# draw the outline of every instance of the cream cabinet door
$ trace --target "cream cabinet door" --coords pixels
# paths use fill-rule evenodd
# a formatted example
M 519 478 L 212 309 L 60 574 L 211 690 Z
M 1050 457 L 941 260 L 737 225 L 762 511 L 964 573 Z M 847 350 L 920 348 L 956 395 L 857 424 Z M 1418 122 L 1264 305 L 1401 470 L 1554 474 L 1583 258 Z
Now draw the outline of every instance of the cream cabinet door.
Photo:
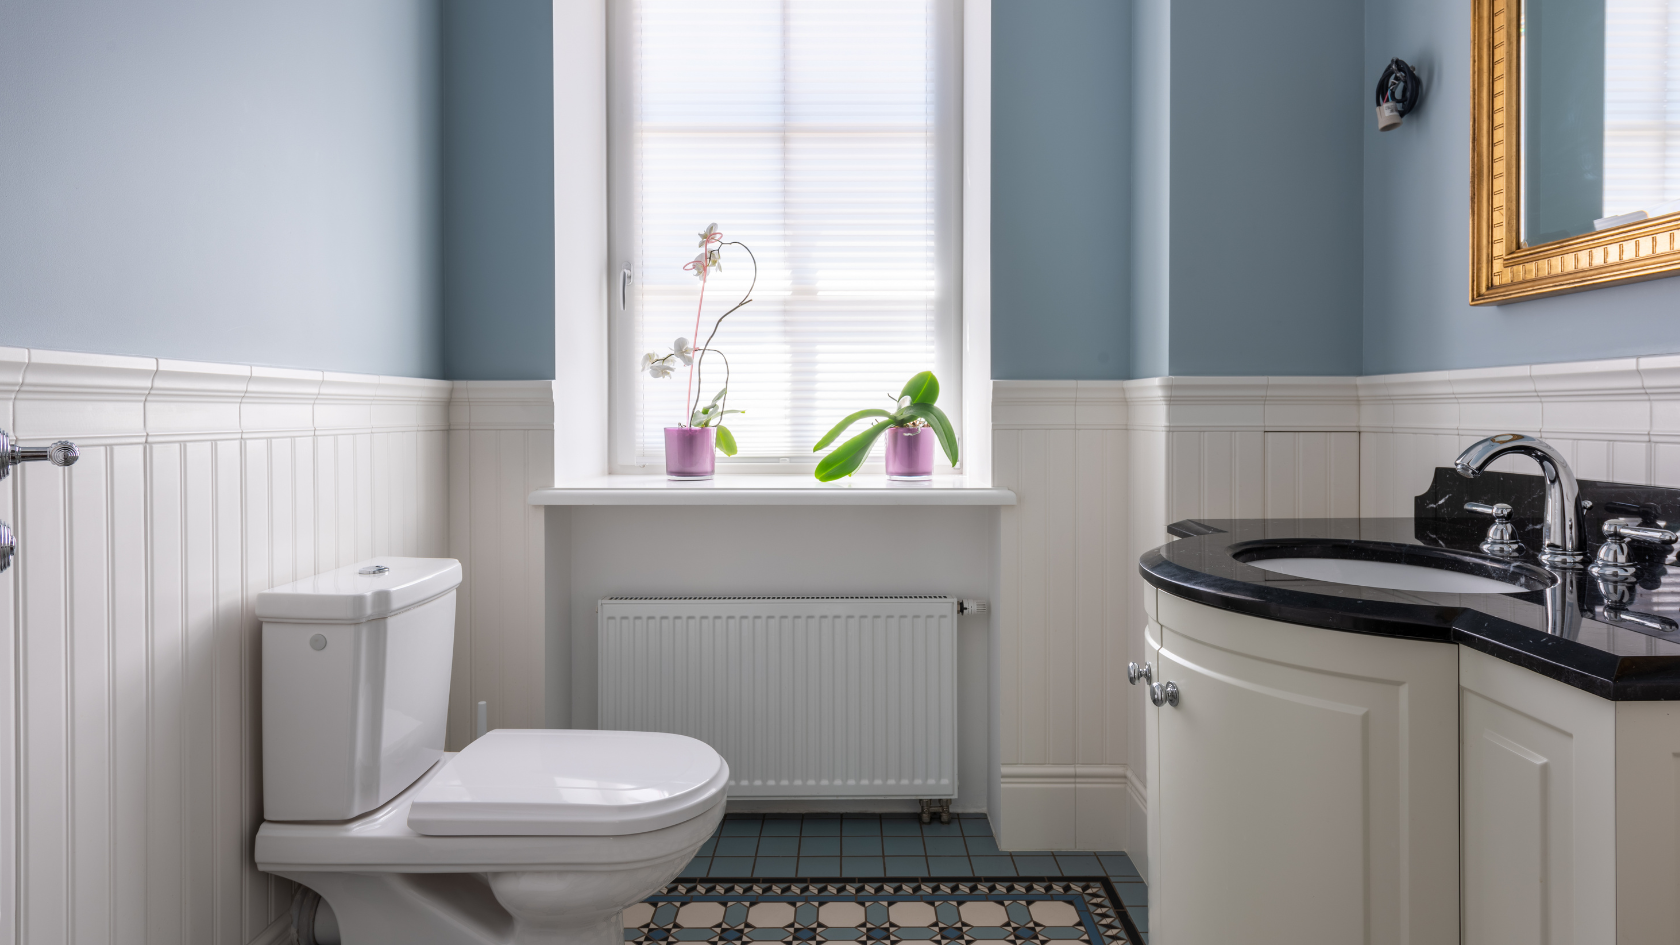
M 1465 647 L 1461 656 L 1464 945 L 1609 945 L 1616 942 L 1616 704 Z
M 1437 945 L 1458 939 L 1457 735 L 1457 647 L 1308 628 L 1226 612 L 1160 595 L 1161 638 L 1155 680 L 1176 683 L 1179 703 L 1154 710 L 1158 727 L 1151 793 L 1151 938 L 1153 945 L 1285 945 L 1346 945 L 1350 943 Z

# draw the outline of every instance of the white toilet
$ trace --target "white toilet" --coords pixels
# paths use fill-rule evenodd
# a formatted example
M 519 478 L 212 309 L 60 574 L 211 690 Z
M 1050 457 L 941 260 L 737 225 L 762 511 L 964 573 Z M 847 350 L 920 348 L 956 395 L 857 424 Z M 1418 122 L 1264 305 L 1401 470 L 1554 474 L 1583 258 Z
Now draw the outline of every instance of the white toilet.
M 708 838 L 723 815 L 729 768 L 715 750 L 696 740 L 673 734 L 576 730 L 496 730 L 453 755 L 443 752 L 460 565 L 452 559 L 378 558 L 262 592 L 256 613 L 263 622 L 262 689 L 265 822 L 255 838 L 258 868 L 292 879 L 319 894 L 328 908 L 304 910 L 300 939 L 351 945 L 484 945 L 622 942 L 621 911 L 671 881 Z

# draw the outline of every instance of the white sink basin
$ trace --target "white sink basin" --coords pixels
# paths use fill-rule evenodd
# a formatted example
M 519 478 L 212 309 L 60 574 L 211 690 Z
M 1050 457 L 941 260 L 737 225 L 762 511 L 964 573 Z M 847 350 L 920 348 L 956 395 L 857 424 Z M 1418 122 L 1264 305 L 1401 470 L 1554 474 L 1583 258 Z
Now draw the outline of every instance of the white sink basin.
M 1399 563 L 1338 558 L 1302 557 L 1280 557 L 1247 561 L 1250 565 L 1267 571 L 1320 581 L 1402 590 L 1445 593 L 1507 594 L 1523 592 L 1528 589 L 1515 581 L 1509 583 L 1478 575 Z

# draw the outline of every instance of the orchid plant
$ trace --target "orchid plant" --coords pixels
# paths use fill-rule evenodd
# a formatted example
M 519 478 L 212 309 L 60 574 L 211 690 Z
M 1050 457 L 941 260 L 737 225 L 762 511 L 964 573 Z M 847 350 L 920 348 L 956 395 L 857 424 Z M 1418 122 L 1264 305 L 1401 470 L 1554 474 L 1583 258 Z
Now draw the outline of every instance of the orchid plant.
M 641 368 L 656 379 L 670 379 L 679 363 L 689 369 L 685 408 L 687 419 L 683 427 L 716 427 L 716 448 L 728 456 L 736 455 L 738 448 L 732 433 L 721 422 L 724 416 L 746 411 L 726 409 L 731 373 L 728 357 L 711 345 L 719 327 L 726 318 L 750 302 L 758 273 L 756 257 L 747 245 L 738 241 L 726 241 L 714 222 L 699 234 L 699 255 L 684 265 L 684 271 L 693 271 L 702 284 L 695 320 L 694 337 L 698 339 L 708 276 L 713 269 L 721 272 L 721 247 L 731 245 L 738 246 L 747 252 L 753 263 L 753 279 L 741 300 L 715 320 L 704 344 L 696 349 L 687 337 L 679 337 L 672 344 L 670 353 L 660 356 L 648 351 L 642 358 Z M 716 354 L 723 359 L 726 374 L 724 383 L 706 406 L 700 407 L 698 402 L 703 386 L 703 363 L 706 354 Z
M 953 467 L 958 461 L 957 441 L 949 418 L 936 405 L 940 386 L 933 372 L 923 371 L 912 377 L 897 397 L 888 396 L 896 408 L 892 411 L 872 408 L 858 411 L 844 418 L 816 443 L 812 452 L 820 451 L 834 441 L 854 423 L 866 417 L 885 418 L 843 443 L 820 461 L 815 470 L 815 478 L 825 482 L 853 474 L 862 464 L 875 441 L 890 427 L 931 427 Z

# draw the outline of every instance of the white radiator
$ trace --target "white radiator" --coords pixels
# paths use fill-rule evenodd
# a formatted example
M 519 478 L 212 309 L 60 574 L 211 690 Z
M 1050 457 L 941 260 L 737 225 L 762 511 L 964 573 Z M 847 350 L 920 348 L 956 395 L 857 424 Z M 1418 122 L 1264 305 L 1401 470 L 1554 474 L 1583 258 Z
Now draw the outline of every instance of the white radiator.
M 701 739 L 719 751 L 730 765 L 732 798 L 955 798 L 957 790 L 956 663 L 957 600 L 948 596 L 946 597 L 601 599 L 599 606 L 599 722 L 601 729 L 673 732 Z

